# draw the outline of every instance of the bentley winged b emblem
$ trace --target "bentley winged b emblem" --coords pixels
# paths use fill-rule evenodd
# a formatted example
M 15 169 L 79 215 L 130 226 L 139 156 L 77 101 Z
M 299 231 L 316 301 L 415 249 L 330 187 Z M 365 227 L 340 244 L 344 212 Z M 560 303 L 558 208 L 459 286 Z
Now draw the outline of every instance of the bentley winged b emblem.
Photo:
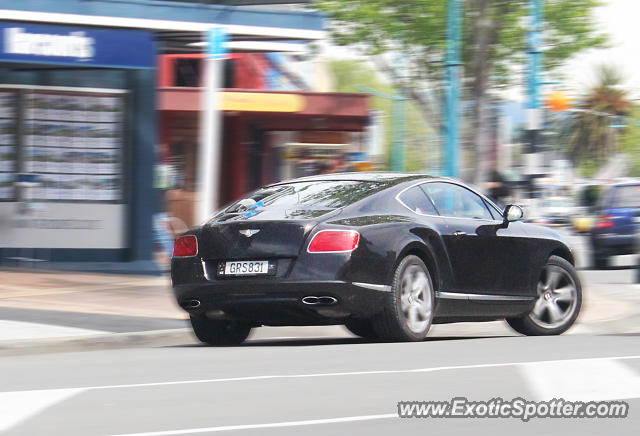
M 250 237 L 256 234 L 261 230 L 257 229 L 242 229 L 244 230 L 240 230 L 239 233 L 244 236 L 249 238 Z

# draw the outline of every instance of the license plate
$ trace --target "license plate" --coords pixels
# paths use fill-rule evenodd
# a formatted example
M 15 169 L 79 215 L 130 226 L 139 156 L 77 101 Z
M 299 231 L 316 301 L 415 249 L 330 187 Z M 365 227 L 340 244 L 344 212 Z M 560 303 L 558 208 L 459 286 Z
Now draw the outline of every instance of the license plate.
M 269 273 L 269 261 L 227 261 L 224 265 L 224 270 L 223 275 L 232 276 L 264 275 Z

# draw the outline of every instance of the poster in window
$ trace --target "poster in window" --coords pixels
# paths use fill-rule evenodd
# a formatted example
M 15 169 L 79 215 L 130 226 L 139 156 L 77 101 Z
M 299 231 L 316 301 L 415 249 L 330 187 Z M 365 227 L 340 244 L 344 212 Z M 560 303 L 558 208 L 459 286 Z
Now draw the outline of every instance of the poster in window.
M 0 145 L 13 145 L 15 142 L 15 120 L 11 119 L 0 119 Z
M 0 173 L 0 200 L 9 200 L 14 198 L 15 186 L 15 175 L 11 173 Z
M 15 116 L 16 98 L 15 93 L 11 92 L 0 92 L 0 118 L 14 118 Z
M 16 155 L 15 150 L 17 149 L 13 146 L 0 145 L 0 172 L 11 172 L 15 171 L 15 165 Z
M 105 149 L 107 150 L 102 150 L 103 154 L 102 153 L 99 171 L 100 174 L 119 174 L 119 166 L 120 158 L 118 149 Z
M 124 107 L 121 95 L 57 90 L 25 91 L 24 97 L 16 96 L 23 99 L 24 123 L 20 130 L 24 135 L 21 142 L 23 159 L 20 170 L 38 175 L 40 182 L 37 195 L 43 200 L 68 201 L 113 202 L 122 200 L 121 183 L 123 134 L 122 115 Z M 4 139 L 3 134 L 13 135 L 8 146 L 15 146 L 16 120 L 4 119 L 0 116 L 0 143 Z M 7 164 L 2 163 L 12 150 L 4 148 L 4 144 L 0 144 L 0 172 Z M 0 90 L 0 115 L 4 97 Z

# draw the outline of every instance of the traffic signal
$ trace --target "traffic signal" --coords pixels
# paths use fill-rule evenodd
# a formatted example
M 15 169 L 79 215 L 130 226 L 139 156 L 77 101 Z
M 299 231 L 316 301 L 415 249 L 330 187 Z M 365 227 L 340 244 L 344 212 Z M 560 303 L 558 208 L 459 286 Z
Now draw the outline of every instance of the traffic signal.
M 545 104 L 547 108 L 553 111 L 563 111 L 569 108 L 569 101 L 567 96 L 564 91 L 553 91 L 547 96 Z

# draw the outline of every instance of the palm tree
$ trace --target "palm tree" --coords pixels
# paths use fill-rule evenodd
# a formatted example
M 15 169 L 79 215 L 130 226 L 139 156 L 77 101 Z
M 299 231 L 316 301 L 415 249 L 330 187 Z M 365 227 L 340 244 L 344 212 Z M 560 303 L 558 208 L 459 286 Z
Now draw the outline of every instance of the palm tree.
M 561 134 L 569 152 L 577 164 L 585 164 L 594 169 L 601 165 L 606 158 L 617 151 L 616 133 L 613 127 L 616 123 L 616 117 L 624 116 L 628 114 L 631 108 L 631 103 L 627 96 L 627 92 L 621 88 L 623 77 L 613 66 L 603 65 L 598 68 L 597 83 L 584 95 L 580 104 L 570 112 L 568 123 L 564 124 Z

